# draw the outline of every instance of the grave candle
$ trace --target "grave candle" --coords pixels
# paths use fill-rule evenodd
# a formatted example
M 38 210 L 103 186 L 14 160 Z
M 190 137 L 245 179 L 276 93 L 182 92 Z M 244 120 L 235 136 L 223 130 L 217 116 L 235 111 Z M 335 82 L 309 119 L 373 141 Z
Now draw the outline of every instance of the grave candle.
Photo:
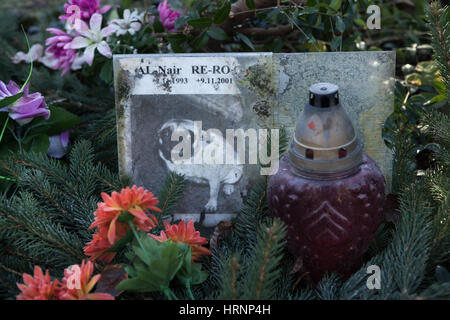
M 314 281 L 319 281 L 325 273 L 338 272 L 345 276 L 351 275 L 360 265 L 362 256 L 373 239 L 382 219 L 382 211 L 385 194 L 385 180 L 380 170 L 373 160 L 363 152 L 361 143 L 347 114 L 340 104 L 338 86 L 328 83 L 318 83 L 309 88 L 309 101 L 298 120 L 289 152 L 281 159 L 278 173 L 270 177 L 268 183 L 268 203 L 273 215 L 282 219 L 288 226 L 287 240 L 289 249 L 302 264 L 304 269 L 310 273 Z

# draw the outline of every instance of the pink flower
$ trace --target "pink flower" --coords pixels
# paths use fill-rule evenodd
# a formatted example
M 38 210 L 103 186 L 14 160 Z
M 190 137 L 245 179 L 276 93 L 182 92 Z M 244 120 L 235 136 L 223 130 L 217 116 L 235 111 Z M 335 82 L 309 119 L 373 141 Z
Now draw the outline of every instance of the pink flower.
M 16 283 L 21 292 L 16 298 L 18 300 L 57 300 L 60 291 L 59 284 L 59 280 L 51 280 L 50 275 L 48 269 L 44 275 L 42 269 L 38 266 L 34 266 L 34 276 L 24 273 L 23 276 L 24 284 Z
M 0 112 L 8 112 L 10 117 L 15 120 L 20 124 L 26 124 L 32 121 L 35 117 L 42 116 L 47 120 L 50 118 L 50 112 L 46 105 L 44 98 L 41 94 L 37 92 L 29 95 L 29 87 L 27 84 L 23 91 L 23 96 L 12 104 L 0 109 Z M 10 96 L 14 96 L 20 92 L 20 87 L 15 82 L 11 81 L 6 85 L 0 80 L 0 100 Z
M 194 221 L 191 219 L 186 225 L 183 220 L 177 225 L 172 225 L 165 221 L 164 223 L 165 227 L 165 231 L 161 231 L 159 236 L 149 234 L 152 238 L 158 241 L 163 242 L 169 239 L 175 242 L 184 243 L 191 247 L 191 257 L 192 261 L 194 261 L 205 255 L 212 255 L 211 251 L 201 245 L 207 244 L 208 242 L 206 238 L 200 236 L 200 232 L 195 230 L 194 225 Z
M 53 59 L 59 61 L 54 65 L 53 69 L 62 69 L 62 75 L 68 72 L 71 68 L 76 57 L 76 50 L 70 48 L 70 44 L 74 38 L 72 36 L 61 30 L 54 28 L 48 28 L 47 31 L 55 36 L 48 38 L 45 43 L 49 47 L 46 49 L 46 53 L 51 54 Z
M 81 265 L 73 265 L 64 270 L 64 277 L 62 280 L 62 285 L 59 294 L 59 300 L 115 300 L 111 294 L 92 292 L 96 284 L 101 277 L 101 273 L 93 276 L 94 269 L 94 265 L 92 262 L 83 260 Z
M 112 34 L 114 30 L 111 26 L 101 29 L 102 21 L 102 14 L 94 13 L 90 19 L 89 24 L 89 28 L 84 21 L 80 20 L 80 27 L 76 30 L 80 36 L 75 37 L 72 41 L 67 47 L 72 49 L 76 49 L 85 48 L 83 56 L 84 60 L 91 66 L 93 62 L 95 52 L 96 48 L 99 52 L 99 53 L 108 58 L 112 58 L 112 53 L 110 48 L 104 38 Z
M 158 5 L 158 9 L 160 20 L 164 26 L 168 31 L 172 31 L 175 30 L 174 25 L 175 25 L 175 21 L 180 17 L 180 14 L 177 10 L 173 11 L 167 3 L 167 0 L 164 0 L 166 1 L 162 2 Z
M 98 13 L 101 14 L 105 13 L 110 10 L 111 6 L 110 5 L 106 5 L 100 8 L 100 0 L 68 0 L 68 4 L 64 4 L 64 11 L 66 14 L 59 17 L 60 20 L 68 20 L 73 23 L 76 19 L 80 19 L 88 23 L 94 13 Z

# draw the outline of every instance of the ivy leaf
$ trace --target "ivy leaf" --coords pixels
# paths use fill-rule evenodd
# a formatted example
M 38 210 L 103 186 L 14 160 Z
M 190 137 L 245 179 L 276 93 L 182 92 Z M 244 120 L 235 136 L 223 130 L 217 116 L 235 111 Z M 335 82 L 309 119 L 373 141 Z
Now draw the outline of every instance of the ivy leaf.
M 355 18 L 357 19 L 354 19 L 354 22 L 357 26 L 365 28 L 363 27 L 366 27 L 366 23 L 363 19 L 359 18 Z
M 335 12 L 339 11 L 340 7 L 341 9 L 342 4 L 342 0 L 332 0 L 329 6 L 329 9 L 333 9 L 331 10 L 327 10 L 330 12 L 334 11 Z
M 336 21 L 335 25 L 337 30 L 341 33 L 345 32 L 346 26 L 341 16 L 337 16 L 336 19 Z
M 197 50 L 207 45 L 208 41 L 209 41 L 209 37 L 207 33 L 208 32 L 202 32 L 196 39 L 194 42 L 194 49 Z
M 5 99 L 0 100 L 0 108 L 2 108 L 8 106 L 12 104 L 22 97 L 24 93 L 25 92 L 19 92 L 18 94 L 11 96 L 3 98 Z
M 256 4 L 255 6 L 254 0 L 245 0 L 246 5 L 249 9 L 253 10 L 256 9 Z
M 111 59 L 104 63 L 100 71 L 99 78 L 102 80 L 107 84 L 111 84 L 113 80 L 113 64 Z
M 217 27 L 213 27 L 207 30 L 207 34 L 212 38 L 219 41 L 224 40 L 225 40 L 229 37 L 228 36 L 223 29 Z
M 209 27 L 212 23 L 212 19 L 208 18 L 195 18 L 197 19 L 192 19 L 188 21 L 189 25 L 193 26 L 195 28 L 200 29 L 204 29 Z
M 334 37 L 331 42 L 330 45 L 330 47 L 332 51 L 336 51 L 340 48 L 342 41 L 342 36 L 338 36 L 340 37 Z
M 318 12 L 318 8 L 317 8 L 313 6 L 308 6 L 310 7 L 306 7 L 299 12 L 298 15 L 299 16 L 310 14 L 312 14 Z
M 231 3 L 228 1 L 226 1 L 223 5 L 223 6 L 218 9 L 215 13 L 214 15 L 214 19 L 213 19 L 215 24 L 220 24 L 224 22 L 229 16 L 229 15 L 231 8 Z
M 252 50 L 256 50 L 255 49 L 251 41 L 248 37 L 243 34 L 239 33 L 237 33 L 236 37 L 245 44 Z

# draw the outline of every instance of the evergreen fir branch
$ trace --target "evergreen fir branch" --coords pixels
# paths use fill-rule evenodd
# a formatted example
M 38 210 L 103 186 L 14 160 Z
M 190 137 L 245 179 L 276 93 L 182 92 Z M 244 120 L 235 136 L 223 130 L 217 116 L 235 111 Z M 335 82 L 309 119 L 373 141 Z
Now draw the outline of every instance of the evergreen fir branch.
M 258 183 L 251 189 L 244 205 L 237 217 L 234 225 L 233 234 L 240 239 L 243 243 L 247 244 L 247 248 L 251 248 L 257 237 L 257 226 L 262 222 L 264 218 L 268 216 L 269 211 L 267 206 L 266 191 L 266 183 Z
M 435 209 L 433 221 L 433 227 L 432 246 L 430 254 L 430 261 L 428 270 L 429 274 L 436 264 L 448 262 L 450 258 L 450 218 L 449 214 L 450 166 L 450 120 L 445 114 L 434 111 L 426 114 L 423 122 L 428 124 L 428 132 L 439 145 L 439 149 L 436 156 L 437 164 L 432 170 L 427 170 L 424 181 L 428 193 Z
M 224 266 L 222 275 L 221 276 L 221 292 L 217 299 L 222 300 L 236 300 L 242 295 L 240 283 L 238 282 L 242 275 L 242 271 L 240 263 L 240 258 L 239 254 L 232 254 L 229 258 L 222 262 L 223 267 Z
M 403 297 L 408 297 L 416 292 L 423 280 L 427 261 L 431 244 L 431 216 L 432 212 L 423 190 L 421 186 L 411 185 L 410 189 L 404 191 L 401 197 L 400 202 L 401 221 L 398 223 L 394 237 L 392 242 L 386 253 L 385 259 L 380 267 L 384 273 L 389 272 L 392 276 L 396 286 Z M 388 264 L 391 268 L 386 268 Z
M 419 294 L 415 299 L 418 300 L 441 299 L 450 300 L 450 282 L 446 282 L 444 283 L 435 283 L 430 286 Z
M 44 155 L 30 152 L 20 152 L 0 161 L 1 168 L 17 178 L 16 191 L 8 195 L 4 194 L 0 199 L 0 241 L 2 245 L 0 251 L 0 264 L 19 273 L 33 273 L 33 265 L 38 265 L 45 269 L 49 269 L 53 276 L 61 275 L 62 270 L 70 264 L 79 263 L 85 257 L 83 251 L 85 244 L 92 239 L 92 232 L 88 229 L 94 217 L 93 213 L 96 209 L 102 191 L 107 192 L 118 190 L 125 186 L 116 173 L 110 172 L 103 164 L 95 163 L 92 144 L 87 141 L 80 141 L 74 145 L 69 155 L 68 165 L 59 160 L 51 159 Z M 4 282 L 17 281 L 17 274 L 7 273 L 3 267 L 0 271 L 0 277 Z M 9 289 L 3 286 L 2 291 L 11 293 Z
M 282 263 L 280 263 L 280 276 L 278 281 L 275 287 L 276 292 L 275 293 L 276 299 L 287 300 L 292 298 L 292 294 L 295 290 L 294 285 L 296 279 L 293 273 L 291 273 L 294 265 L 294 261 L 292 256 L 287 252 L 286 247 L 284 250 Z
M 338 299 L 339 295 L 339 291 L 341 283 L 341 279 L 339 277 L 336 273 L 334 273 L 330 275 L 326 274 L 320 281 L 317 285 L 316 290 L 316 294 L 319 299 L 324 300 L 334 300 Z
M 387 249 L 369 261 L 358 271 L 345 281 L 339 293 L 339 297 L 345 299 L 410 299 L 415 297 L 425 278 L 425 270 L 430 251 L 432 230 L 431 225 L 432 211 L 427 200 L 425 192 L 421 186 L 412 185 L 401 194 L 400 206 L 401 218 L 397 225 L 393 239 Z M 381 290 L 369 290 L 366 286 L 367 275 L 366 270 L 369 265 L 379 265 L 381 270 Z
M 431 32 L 432 40 L 431 44 L 432 44 L 434 51 L 434 58 L 438 65 L 440 73 L 444 80 L 444 83 L 447 89 L 447 99 L 450 99 L 450 24 L 448 19 L 450 15 L 448 6 L 442 7 L 439 1 L 434 1 L 426 6 L 426 16 L 429 23 L 429 28 Z
M 313 300 L 317 298 L 313 289 L 309 288 L 305 288 L 293 295 L 291 294 L 288 295 L 288 300 Z
M 173 213 L 179 201 L 182 197 L 186 186 L 186 182 L 183 176 L 173 172 L 168 175 L 158 195 L 159 202 L 159 206 L 162 211 L 161 216 L 163 218 L 168 216 Z
M 253 250 L 253 256 L 248 258 L 246 279 L 242 283 L 244 287 L 242 299 L 276 299 L 276 293 L 274 289 L 280 279 L 281 275 L 280 264 L 284 256 L 286 228 L 283 222 L 276 218 L 272 223 L 266 223 L 260 224 L 258 229 L 256 243 Z
M 98 113 L 94 113 L 84 117 L 84 125 L 79 126 L 75 131 L 74 134 L 79 136 L 84 139 L 91 141 L 95 151 L 96 160 L 100 161 L 112 169 L 116 170 L 117 166 L 118 153 L 117 152 L 117 135 L 116 118 L 114 110 L 109 110 L 105 115 L 100 118 L 98 117 Z

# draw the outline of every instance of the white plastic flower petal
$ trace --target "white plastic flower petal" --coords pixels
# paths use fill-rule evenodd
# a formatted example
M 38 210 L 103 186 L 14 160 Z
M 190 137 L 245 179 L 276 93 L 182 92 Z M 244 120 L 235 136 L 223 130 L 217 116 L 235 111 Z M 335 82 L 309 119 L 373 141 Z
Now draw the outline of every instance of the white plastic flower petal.
M 92 44 L 85 49 L 84 54 L 84 58 L 86 62 L 87 62 L 89 66 L 91 66 L 93 62 L 95 50 L 97 46 L 97 44 Z
M 94 32 L 102 30 L 101 29 L 102 19 L 102 15 L 97 13 L 94 13 L 91 18 L 90 21 L 90 27 L 91 31 L 95 31 Z
M 89 39 L 84 37 L 77 37 L 73 39 L 70 45 L 70 48 L 74 49 L 78 49 L 87 47 L 93 42 Z
M 101 41 L 97 46 L 98 51 L 104 56 L 108 58 L 111 58 L 112 56 L 111 50 L 108 44 L 104 41 Z

